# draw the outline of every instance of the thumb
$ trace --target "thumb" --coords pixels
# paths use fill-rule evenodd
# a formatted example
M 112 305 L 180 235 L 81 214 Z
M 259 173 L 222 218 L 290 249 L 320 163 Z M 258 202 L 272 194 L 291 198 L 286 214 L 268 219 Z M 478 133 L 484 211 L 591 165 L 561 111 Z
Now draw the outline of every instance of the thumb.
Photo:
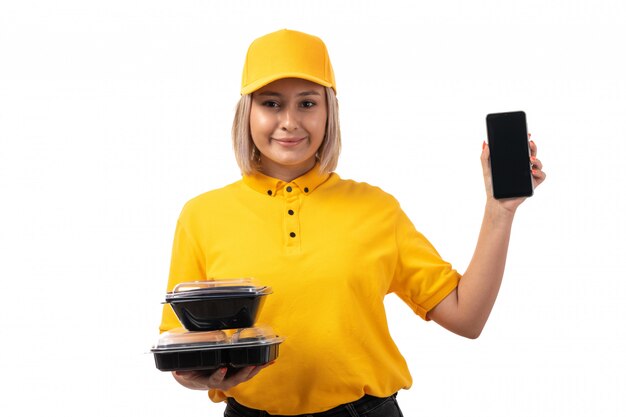
M 489 163 L 490 152 L 488 144 L 485 142 L 483 142 L 483 146 L 481 156 L 481 162 L 483 170 L 483 174 L 486 176 L 490 176 L 490 161 Z
M 493 195 L 492 186 L 492 177 L 490 161 L 490 153 L 489 146 L 483 141 L 483 147 L 481 155 L 481 162 L 483 174 L 484 182 L 485 189 L 488 197 L 491 197 Z

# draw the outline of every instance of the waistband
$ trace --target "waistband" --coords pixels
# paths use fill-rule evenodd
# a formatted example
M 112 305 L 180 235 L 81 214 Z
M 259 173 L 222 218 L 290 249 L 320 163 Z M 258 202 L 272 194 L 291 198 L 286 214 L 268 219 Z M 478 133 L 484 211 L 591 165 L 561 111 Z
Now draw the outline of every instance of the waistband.
M 227 400 L 228 406 L 232 407 L 237 412 L 247 417 L 264 417 L 268 416 L 279 417 L 345 417 L 349 417 L 354 415 L 350 410 L 354 411 L 358 414 L 364 413 L 372 409 L 386 401 L 390 398 L 395 398 L 398 393 L 394 393 L 392 396 L 382 398 L 366 395 L 356 401 L 338 406 L 324 412 L 305 414 L 294 416 L 283 416 L 270 414 L 265 411 L 249 408 L 238 403 L 234 398 L 230 397 Z

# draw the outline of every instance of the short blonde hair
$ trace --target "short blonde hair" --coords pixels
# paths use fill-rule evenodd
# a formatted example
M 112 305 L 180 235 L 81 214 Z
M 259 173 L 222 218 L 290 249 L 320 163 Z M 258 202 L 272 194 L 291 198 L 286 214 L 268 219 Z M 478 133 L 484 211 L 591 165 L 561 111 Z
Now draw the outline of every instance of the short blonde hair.
M 255 171 L 260 171 L 260 154 L 253 142 L 250 131 L 250 114 L 252 99 L 252 94 L 242 95 L 237 105 L 232 128 L 232 139 L 236 159 L 242 174 L 251 174 Z M 326 97 L 327 109 L 327 117 L 325 135 L 324 139 L 316 154 L 316 158 L 320 165 L 320 171 L 324 173 L 330 173 L 336 169 L 341 148 L 341 139 L 338 110 L 338 102 L 334 90 L 329 87 L 324 87 Z

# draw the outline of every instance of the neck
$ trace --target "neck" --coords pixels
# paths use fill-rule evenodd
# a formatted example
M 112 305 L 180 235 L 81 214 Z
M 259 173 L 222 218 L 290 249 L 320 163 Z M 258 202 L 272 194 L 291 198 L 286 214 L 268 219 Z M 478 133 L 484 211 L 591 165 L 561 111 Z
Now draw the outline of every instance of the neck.
M 259 170 L 262 173 L 273 178 L 279 179 L 286 182 L 290 182 L 311 170 L 316 164 L 315 157 L 311 161 L 307 161 L 301 164 L 290 166 L 276 164 L 271 161 L 267 161 L 262 158 Z

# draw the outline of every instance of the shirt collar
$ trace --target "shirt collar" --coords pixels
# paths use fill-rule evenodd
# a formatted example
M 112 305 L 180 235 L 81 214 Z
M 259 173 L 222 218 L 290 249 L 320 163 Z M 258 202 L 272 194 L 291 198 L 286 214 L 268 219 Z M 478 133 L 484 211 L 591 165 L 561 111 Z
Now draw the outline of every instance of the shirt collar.
M 290 182 L 286 182 L 266 175 L 256 171 L 250 174 L 244 174 L 243 178 L 243 182 L 254 190 L 269 196 L 275 196 L 283 189 L 288 186 L 295 186 L 306 195 L 310 194 L 322 184 L 327 181 L 331 174 L 329 173 L 321 173 L 317 163 L 314 167 L 303 175 L 295 179 Z

